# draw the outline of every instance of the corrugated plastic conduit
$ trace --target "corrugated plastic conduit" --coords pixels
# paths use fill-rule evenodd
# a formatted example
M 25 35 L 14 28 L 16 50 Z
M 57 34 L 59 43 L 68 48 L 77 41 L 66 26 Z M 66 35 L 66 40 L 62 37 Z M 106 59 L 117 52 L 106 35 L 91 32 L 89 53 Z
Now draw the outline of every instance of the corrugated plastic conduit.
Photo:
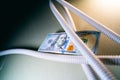
M 67 2 L 63 0 L 55 0 L 58 2 L 62 5 L 66 7 L 66 8 L 70 10 L 81 18 L 85 21 L 87 22 L 95 28 L 103 33 L 111 39 L 119 44 L 120 44 L 120 35 L 116 33 L 107 27 L 100 23 L 94 19 L 90 17 L 80 10 L 73 6 Z
M 115 80 L 115 77 L 113 75 L 105 66 L 99 59 L 112 59 L 110 60 L 115 59 L 120 60 L 120 56 L 98 56 L 94 55 L 94 53 L 83 43 L 81 39 L 79 39 L 79 38 L 74 31 L 76 29 L 72 29 L 71 26 L 72 24 L 74 27 L 74 24 L 67 23 L 58 11 L 51 0 L 50 1 L 50 7 L 53 13 L 59 22 L 60 23 L 67 34 L 71 39 L 76 46 L 81 50 L 81 53 L 83 56 L 66 55 L 53 54 L 45 53 L 40 52 L 31 50 L 21 49 L 13 49 L 2 51 L 0 51 L 0 56 L 8 55 L 13 54 L 21 54 L 31 56 L 38 58 L 50 60 L 55 61 L 70 63 L 81 64 L 89 64 L 92 68 L 98 75 L 102 80 Z M 82 12 L 65 1 L 63 0 L 57 0 L 57 1 L 68 9 L 72 11 L 77 15 L 90 24 L 94 27 L 96 28 L 103 33 L 113 40 L 117 42 L 119 45 L 120 43 L 120 36 L 108 28 L 91 18 L 87 16 L 87 15 Z M 94 76 L 93 75 L 93 80 L 94 80 Z
M 24 55 L 31 56 L 37 58 L 49 60 L 59 62 L 69 63 L 78 64 L 89 64 L 87 60 L 82 56 L 68 55 L 54 54 L 40 52 L 32 50 L 24 49 L 10 49 L 8 50 L 0 51 L 0 56 L 11 55 Z M 103 59 L 110 60 L 120 60 L 120 56 L 110 56 L 106 55 L 108 56 L 95 56 L 101 60 L 105 60 Z M 118 64 L 120 64 L 119 62 Z
M 74 22 L 69 11 L 66 7 L 63 6 L 63 14 L 65 17 L 65 19 L 69 26 L 68 27 L 75 31 L 77 31 L 77 30 L 75 26 Z M 96 80 L 96 79 L 95 75 L 94 75 L 92 70 L 90 68 L 88 64 L 81 64 L 81 66 L 83 69 L 83 70 L 85 73 L 88 80 Z
M 72 42 L 76 45 L 78 49 L 80 49 L 82 55 L 88 60 L 90 65 L 92 68 L 98 75 L 102 80 L 115 80 L 115 77 L 113 75 L 105 66 L 94 54 L 82 41 L 80 38 L 79 40 L 79 38 L 75 33 L 65 21 L 64 19 L 58 11 L 52 2 L 50 0 L 50 7 L 53 13 L 63 28 L 67 34 L 70 38 Z M 58 2 L 69 9 L 73 10 L 72 9 L 72 6 L 70 4 L 63 0 L 57 0 Z M 68 7 L 67 3 L 68 4 L 70 5 Z M 78 13 L 82 14 L 79 12 L 78 12 Z M 87 18 L 89 17 L 84 17 Z M 64 5 L 65 3 L 66 5 Z

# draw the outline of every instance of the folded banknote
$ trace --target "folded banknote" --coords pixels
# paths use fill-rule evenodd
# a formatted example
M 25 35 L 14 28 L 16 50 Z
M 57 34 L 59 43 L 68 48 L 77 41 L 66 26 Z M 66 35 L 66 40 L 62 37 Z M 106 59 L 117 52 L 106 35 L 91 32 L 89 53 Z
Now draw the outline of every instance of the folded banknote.
M 64 32 L 59 32 L 61 33 L 52 33 L 48 34 L 40 46 L 38 50 L 39 51 L 46 52 L 57 53 L 66 54 L 70 54 L 81 55 L 81 53 L 80 48 L 79 50 L 71 40 L 69 36 Z M 83 42 L 94 52 L 92 53 L 95 53 L 96 55 L 97 51 L 98 45 L 100 34 L 100 32 L 96 31 L 80 31 L 76 32 L 76 33 Z

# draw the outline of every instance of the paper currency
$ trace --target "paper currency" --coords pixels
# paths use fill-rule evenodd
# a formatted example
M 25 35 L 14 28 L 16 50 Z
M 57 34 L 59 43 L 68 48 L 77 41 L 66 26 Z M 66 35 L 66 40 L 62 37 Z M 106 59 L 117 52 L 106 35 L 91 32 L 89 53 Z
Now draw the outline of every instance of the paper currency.
M 70 54 L 81 55 L 81 52 L 80 51 L 74 44 L 70 39 L 69 35 L 68 37 L 67 34 L 64 32 L 60 32 L 62 33 L 52 33 L 48 34 L 43 42 L 39 48 L 38 51 L 46 52 L 57 53 L 66 54 Z M 100 35 L 100 32 L 96 31 L 78 31 L 80 32 L 76 32 L 76 33 L 85 44 L 96 54 L 97 53 L 97 49 Z

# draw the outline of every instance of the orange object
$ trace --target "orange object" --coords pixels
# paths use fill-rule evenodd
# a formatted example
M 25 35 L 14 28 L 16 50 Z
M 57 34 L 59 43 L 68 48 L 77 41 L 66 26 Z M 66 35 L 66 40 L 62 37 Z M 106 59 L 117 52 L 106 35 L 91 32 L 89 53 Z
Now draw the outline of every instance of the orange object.
M 73 45 L 69 45 L 67 49 L 69 51 L 73 51 L 74 50 L 74 46 Z

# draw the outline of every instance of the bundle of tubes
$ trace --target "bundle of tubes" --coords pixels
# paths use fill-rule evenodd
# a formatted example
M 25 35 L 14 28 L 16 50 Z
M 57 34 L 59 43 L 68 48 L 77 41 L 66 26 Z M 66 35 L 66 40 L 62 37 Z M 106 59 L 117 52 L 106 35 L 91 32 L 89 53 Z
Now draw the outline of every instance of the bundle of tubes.
M 58 21 L 61 25 L 65 31 L 68 36 L 69 36 L 71 40 L 75 45 L 75 47 L 76 45 L 78 49 L 80 49 L 82 56 L 85 57 L 89 64 L 92 68 L 102 80 L 114 80 L 116 79 L 113 75 L 106 67 L 95 55 L 82 41 L 76 34 L 74 29 L 71 27 L 74 27 L 74 25 L 72 25 L 68 22 L 70 22 L 71 19 L 72 22 L 71 16 L 69 19 L 66 20 L 69 20 L 69 21 L 65 21 L 65 20 L 61 14 L 59 12 L 51 0 L 50 2 L 50 8 L 52 11 L 54 15 L 57 19 Z M 118 43 L 120 43 L 120 36 L 108 28 L 101 24 L 96 21 L 85 14 L 81 11 L 76 8 L 67 2 L 63 0 L 55 0 L 58 2 L 63 6 L 64 6 L 67 14 L 68 10 L 67 9 L 71 10 L 74 13 L 80 17 L 97 29 L 106 35 L 110 38 Z M 81 65 L 84 67 L 84 66 L 89 67 L 86 65 Z M 90 72 L 89 68 L 87 71 L 88 72 Z M 87 73 L 87 77 L 91 77 L 88 75 Z M 85 70 L 83 67 L 84 71 L 85 71 Z M 69 13 L 68 16 L 69 18 Z
M 59 62 L 69 63 L 74 64 L 80 64 L 84 67 L 83 70 L 85 71 L 86 75 L 88 78 L 88 80 L 96 80 L 95 76 L 91 72 L 90 68 L 88 67 L 89 63 L 85 58 L 86 57 L 81 56 L 69 55 L 53 54 L 40 52 L 32 50 L 24 49 L 10 49 L 8 50 L 0 51 L 0 56 L 11 55 L 25 55 L 30 56 L 41 59 L 49 60 Z M 95 56 L 98 58 L 103 62 L 105 60 L 107 60 L 114 61 L 116 65 L 117 64 L 120 65 L 120 56 L 110 56 L 106 55 L 108 56 Z M 4 66 L 5 60 L 2 66 L 0 66 L 1 67 L 1 71 Z M 104 64 L 112 64 L 108 62 L 107 62 Z
M 97 74 L 101 80 L 116 80 L 116 79 L 113 75 L 100 60 L 108 59 L 111 60 L 117 60 L 117 64 L 119 64 L 120 58 L 120 56 L 96 56 L 82 41 L 76 34 L 75 32 L 76 30 L 75 25 L 69 12 L 69 10 L 70 10 L 80 17 L 85 21 L 92 25 L 94 27 L 98 30 L 102 32 L 102 33 L 106 35 L 111 39 L 120 44 L 120 35 L 119 35 L 103 25 L 95 20 L 88 16 L 84 13 L 67 2 L 63 0 L 58 0 L 56 1 L 62 5 L 64 9 L 64 13 L 66 20 L 65 22 L 65 20 L 59 12 L 51 0 L 50 1 L 50 8 L 53 13 L 57 19 L 60 24 L 63 28 L 68 36 L 69 36 L 71 40 L 75 45 L 79 49 L 80 49 L 82 56 L 65 55 L 52 54 L 40 52 L 31 50 L 23 49 L 13 49 L 2 51 L 0 51 L 0 56 L 8 55 L 13 54 L 21 54 L 31 56 L 38 58 L 45 59 L 49 60 L 62 62 L 69 63 L 81 64 L 86 75 L 89 80 L 96 80 L 94 75 L 89 67 L 90 66 Z

